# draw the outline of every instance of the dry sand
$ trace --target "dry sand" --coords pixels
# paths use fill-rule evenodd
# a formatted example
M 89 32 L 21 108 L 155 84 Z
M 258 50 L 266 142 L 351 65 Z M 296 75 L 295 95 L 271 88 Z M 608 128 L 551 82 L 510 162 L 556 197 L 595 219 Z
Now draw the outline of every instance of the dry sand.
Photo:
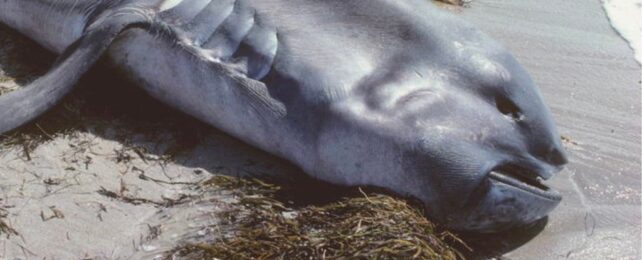
M 113 69 L 97 68 L 79 83 L 75 92 L 56 109 L 37 120 L 44 136 L 52 136 L 32 150 L 18 145 L 0 146 L 0 259 L 132 259 L 149 258 L 171 249 L 181 243 L 206 242 L 221 236 L 234 227 L 222 224 L 216 214 L 232 210 L 238 198 L 226 190 L 203 189 L 199 184 L 217 174 L 236 176 L 276 174 L 298 175 L 300 171 L 284 161 L 266 154 L 199 122 L 165 107 L 135 89 L 136 87 L 113 75 Z M 0 91 L 15 89 L 43 73 L 53 60 L 53 56 L 5 27 L 0 27 Z M 79 125 L 70 129 L 54 127 L 62 124 Z
M 67 135 L 53 131 L 55 138 L 31 151 L 29 161 L 20 147 L 0 150 L 0 217 L 10 228 L 0 232 L 0 257 L 11 259 L 51 259 L 148 257 L 171 246 L 173 242 L 220 234 L 225 227 L 209 215 L 225 210 L 235 198 L 224 192 L 202 191 L 195 184 L 214 174 L 276 173 L 293 174 L 300 173 L 290 165 L 212 129 L 200 126 L 196 129 L 204 133 L 200 141 L 169 162 L 163 156 L 177 133 L 160 129 L 152 134 L 136 131 L 140 126 L 149 127 L 154 119 L 138 123 L 92 123 L 88 129 Z M 567 169 L 552 181 L 566 198 L 547 221 L 527 230 L 481 238 L 477 249 L 506 253 L 505 257 L 519 259 L 553 259 L 560 258 L 583 259 L 640 259 L 640 69 L 626 43 L 612 30 L 597 1 L 501 1 L 480 0 L 458 13 L 509 47 L 531 74 L 540 87 L 565 138 L 571 161 Z M 29 76 L 40 74 L 52 57 L 31 59 L 16 65 L 3 57 L 16 49 L 3 47 L 0 51 L 0 86 L 13 87 L 16 82 L 4 78 L 5 73 L 18 78 L 18 83 L 25 83 Z M 35 61 L 43 64 L 23 77 L 14 67 Z M 202 229 L 205 225 L 219 229 Z

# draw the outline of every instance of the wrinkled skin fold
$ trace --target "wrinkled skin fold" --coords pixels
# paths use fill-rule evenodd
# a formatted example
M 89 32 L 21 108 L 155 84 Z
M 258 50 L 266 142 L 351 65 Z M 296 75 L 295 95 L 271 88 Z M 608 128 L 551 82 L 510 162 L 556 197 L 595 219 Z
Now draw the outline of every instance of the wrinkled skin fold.
M 50 0 L 0 0 L 0 21 L 23 33 L 47 48 L 62 55 L 51 71 L 24 89 L 0 97 L 0 132 L 9 131 L 33 119 L 52 106 L 71 89 L 75 81 L 104 54 L 121 70 L 151 95 L 176 108 L 262 149 L 291 161 L 315 178 L 342 185 L 371 185 L 389 189 L 401 195 L 419 198 L 427 207 L 427 215 L 453 229 L 490 232 L 530 223 L 547 215 L 562 198 L 542 182 L 559 172 L 567 161 L 550 114 L 530 77 L 506 49 L 467 23 L 438 10 L 423 0 L 323 0 L 137 0 L 106 1 Z

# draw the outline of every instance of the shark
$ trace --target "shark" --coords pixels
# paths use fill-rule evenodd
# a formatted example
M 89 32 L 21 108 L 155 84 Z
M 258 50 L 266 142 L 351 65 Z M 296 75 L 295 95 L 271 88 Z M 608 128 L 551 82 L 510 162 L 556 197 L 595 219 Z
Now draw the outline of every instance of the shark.
M 467 22 L 422 0 L 0 0 L 0 21 L 60 56 L 49 71 L 23 88 L 0 96 L 0 133 L 15 130 L 52 108 L 70 91 L 81 76 L 103 57 L 154 98 L 265 151 L 289 160 L 315 179 L 346 186 L 368 185 L 387 189 L 397 194 L 418 199 L 425 205 L 427 216 L 451 229 L 478 232 L 495 232 L 530 223 L 547 216 L 561 201 L 561 194 L 546 185 L 546 181 L 561 171 L 568 161 L 551 115 L 536 85 L 522 66 L 502 45 Z

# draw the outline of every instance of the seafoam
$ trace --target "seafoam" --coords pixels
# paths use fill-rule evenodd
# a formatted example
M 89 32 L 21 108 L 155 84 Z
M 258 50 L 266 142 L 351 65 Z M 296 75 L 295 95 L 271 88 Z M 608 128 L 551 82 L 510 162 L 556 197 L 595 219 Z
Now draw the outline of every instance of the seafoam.
M 629 44 L 633 50 L 635 59 L 642 65 L 642 0 L 602 0 L 603 6 L 612 26 Z

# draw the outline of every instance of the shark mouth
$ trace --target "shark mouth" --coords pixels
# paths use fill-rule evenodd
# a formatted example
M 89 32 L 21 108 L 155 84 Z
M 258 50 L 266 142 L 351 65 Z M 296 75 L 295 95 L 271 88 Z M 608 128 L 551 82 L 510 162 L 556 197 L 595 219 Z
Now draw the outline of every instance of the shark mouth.
M 545 184 L 545 180 L 537 173 L 519 166 L 509 165 L 505 165 L 496 168 L 491 171 L 488 176 L 492 180 L 497 181 L 505 184 L 528 192 L 537 196 L 556 201 L 560 201 L 562 197 L 559 193 Z

